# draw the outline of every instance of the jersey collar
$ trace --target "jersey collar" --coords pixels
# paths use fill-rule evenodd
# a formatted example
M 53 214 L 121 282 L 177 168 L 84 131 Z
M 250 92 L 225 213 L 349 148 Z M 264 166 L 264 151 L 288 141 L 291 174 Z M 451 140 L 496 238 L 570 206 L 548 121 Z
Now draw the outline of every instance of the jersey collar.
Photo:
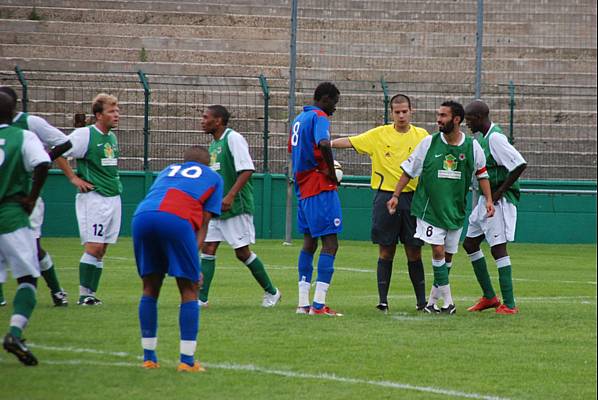
M 24 112 L 18 112 L 13 119 L 13 123 L 17 122 L 20 118 L 23 113 Z
M 492 121 L 491 124 L 491 125 L 486 133 L 483 134 L 483 137 L 487 137 L 487 135 L 491 132 L 492 132 L 493 129 L 495 125 Z
M 464 143 L 465 139 L 465 134 L 461 131 L 458 132 L 461 134 L 461 138 L 458 144 L 454 145 L 456 146 L 460 146 Z M 444 136 L 444 133 L 442 132 L 440 132 L 440 136 L 442 141 L 446 144 L 448 145 L 448 144 Z

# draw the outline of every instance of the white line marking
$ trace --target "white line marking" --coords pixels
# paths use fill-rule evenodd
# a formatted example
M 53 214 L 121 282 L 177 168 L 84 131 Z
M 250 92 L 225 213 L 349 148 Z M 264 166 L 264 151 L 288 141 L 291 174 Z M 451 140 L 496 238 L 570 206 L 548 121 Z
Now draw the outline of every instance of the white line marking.
M 492 400 L 509 400 L 508 398 L 474 393 L 469 393 L 447 389 L 432 387 L 412 385 L 389 381 L 382 381 L 345 377 L 327 373 L 315 374 L 276 369 L 270 369 L 250 364 L 220 363 L 202 363 L 209 368 L 237 371 L 257 372 L 265 374 L 282 376 L 291 378 L 325 380 L 329 381 L 353 384 L 363 384 L 381 387 L 399 389 L 450 396 L 473 399 Z M 109 362 L 101 361 L 73 359 L 75 360 L 42 360 L 39 364 L 62 365 L 92 365 L 103 366 L 134 367 L 141 368 L 140 363 L 136 363 L 123 361 L 117 362 Z M 66 347 L 49 346 L 30 343 L 30 347 L 39 349 L 71 352 L 80 353 L 88 353 L 110 355 L 115 355 L 121 357 L 128 356 L 135 357 L 129 353 L 123 352 L 112 352 L 93 349 Z M 169 365 L 172 363 L 166 362 L 161 364 Z M 0 362 L 5 363 L 4 359 L 0 359 Z

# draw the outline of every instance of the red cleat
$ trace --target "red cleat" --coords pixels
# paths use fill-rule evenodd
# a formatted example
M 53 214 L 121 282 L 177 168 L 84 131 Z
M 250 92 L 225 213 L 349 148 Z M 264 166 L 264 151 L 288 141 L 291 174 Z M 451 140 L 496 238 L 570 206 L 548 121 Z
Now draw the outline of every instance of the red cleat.
M 504 304 L 502 304 L 496 309 L 496 313 L 499 314 L 506 315 L 517 314 L 518 312 L 518 307 L 510 308 Z
M 478 311 L 482 311 L 491 308 L 495 308 L 500 307 L 501 303 L 499 298 L 495 296 L 491 299 L 486 299 L 488 298 L 482 297 L 480 298 L 477 303 L 467 309 L 467 310 L 471 312 Z
M 327 306 L 326 305 L 321 309 L 317 309 L 313 307 L 310 308 L 309 315 L 325 315 L 339 317 L 343 316 L 343 314 L 335 311 L 331 309 Z

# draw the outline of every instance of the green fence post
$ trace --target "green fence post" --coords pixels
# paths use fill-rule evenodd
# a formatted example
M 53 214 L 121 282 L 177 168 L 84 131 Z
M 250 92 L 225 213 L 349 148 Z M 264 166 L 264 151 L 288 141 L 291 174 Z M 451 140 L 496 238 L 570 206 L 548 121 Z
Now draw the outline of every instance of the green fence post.
M 21 100 L 22 106 L 22 110 L 23 112 L 27 112 L 28 106 L 28 84 L 23 72 L 21 68 L 17 65 L 14 69 L 17 75 L 19 81 L 22 86 L 22 96 Z
M 265 76 L 262 73 L 259 77 L 260 85 L 264 96 L 263 137 L 263 189 L 262 198 L 263 202 L 262 213 L 262 238 L 271 238 L 272 231 L 271 222 L 272 177 L 269 171 L 269 105 L 270 93 L 268 84 Z
M 149 105 L 151 92 L 147 78 L 144 72 L 140 69 L 137 73 L 139 77 L 142 86 L 144 90 L 144 126 L 143 130 L 144 134 L 144 144 L 143 167 L 145 175 L 145 195 L 151 185 L 152 181 L 152 174 L 149 167 L 149 138 L 150 134 L 149 121 Z
M 382 78 L 381 76 L 380 81 L 382 87 L 384 98 L 384 124 L 388 124 L 389 119 L 388 110 L 389 103 L 388 88 L 387 84 L 383 77 Z
M 510 110 L 509 133 L 509 141 L 512 145 L 515 142 L 513 134 L 514 120 L 515 97 L 515 91 L 514 84 L 512 80 L 510 80 L 509 83 L 509 99 L 510 97 L 509 104 Z

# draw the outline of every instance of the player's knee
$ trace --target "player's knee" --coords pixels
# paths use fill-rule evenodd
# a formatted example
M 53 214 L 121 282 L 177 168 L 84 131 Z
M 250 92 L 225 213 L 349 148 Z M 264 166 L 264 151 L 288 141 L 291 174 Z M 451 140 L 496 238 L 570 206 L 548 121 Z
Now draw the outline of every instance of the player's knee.
M 463 247 L 465 251 L 469 254 L 471 254 L 479 250 L 479 246 L 470 238 L 466 237 L 463 243 Z
M 506 244 L 500 244 L 495 246 L 491 247 L 491 253 L 493 257 L 495 260 L 508 256 L 507 250 L 506 248 Z

